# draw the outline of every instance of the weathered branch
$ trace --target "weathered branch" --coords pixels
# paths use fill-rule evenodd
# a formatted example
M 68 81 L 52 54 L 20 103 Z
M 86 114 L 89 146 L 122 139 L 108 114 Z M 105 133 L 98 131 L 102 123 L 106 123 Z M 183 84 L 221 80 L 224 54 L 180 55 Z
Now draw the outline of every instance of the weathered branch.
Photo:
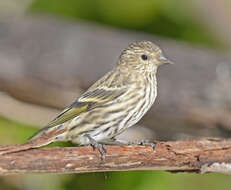
M 137 146 L 108 146 L 105 160 L 102 160 L 98 151 L 93 151 L 91 147 L 88 146 L 84 147 L 49 148 L 45 148 L 35 149 L 2 155 L 0 157 L 0 175 L 6 175 L 20 173 L 81 173 L 88 172 L 111 171 L 136 170 L 161 170 L 185 172 L 214 172 L 227 173 L 231 174 L 231 140 L 207 139 L 208 140 L 192 141 L 158 142 L 157 143 L 156 152 L 151 147 Z

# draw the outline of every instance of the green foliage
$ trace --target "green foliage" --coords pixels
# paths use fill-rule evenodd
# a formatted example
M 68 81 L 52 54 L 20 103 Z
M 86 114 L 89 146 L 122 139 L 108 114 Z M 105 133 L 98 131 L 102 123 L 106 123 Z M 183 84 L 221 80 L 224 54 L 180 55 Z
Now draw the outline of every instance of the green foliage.
M 40 12 L 58 15 L 74 19 L 83 19 L 96 22 L 107 25 L 151 33 L 182 40 L 192 43 L 216 47 L 222 46 L 218 41 L 195 17 L 192 10 L 191 10 L 189 2 L 182 0 L 125 0 L 127 1 L 121 0 L 69 0 L 64 1 L 62 0 L 35 0 L 30 7 L 30 11 L 35 12 Z

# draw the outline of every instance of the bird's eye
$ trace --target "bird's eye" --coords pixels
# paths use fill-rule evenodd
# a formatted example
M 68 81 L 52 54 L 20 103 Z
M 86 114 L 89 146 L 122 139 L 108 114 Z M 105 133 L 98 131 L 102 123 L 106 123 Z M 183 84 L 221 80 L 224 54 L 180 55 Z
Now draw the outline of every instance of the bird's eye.
M 142 56 L 141 54 L 141 59 L 145 61 L 146 60 L 148 59 L 148 56 L 144 54 Z

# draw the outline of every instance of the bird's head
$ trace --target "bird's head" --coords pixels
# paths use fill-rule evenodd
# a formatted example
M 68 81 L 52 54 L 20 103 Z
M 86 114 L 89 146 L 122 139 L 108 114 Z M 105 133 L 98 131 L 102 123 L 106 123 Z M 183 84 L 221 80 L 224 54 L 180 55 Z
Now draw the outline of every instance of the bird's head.
M 118 65 L 124 69 L 134 70 L 140 72 L 156 72 L 157 68 L 161 65 L 169 64 L 173 63 L 166 58 L 165 58 L 160 48 L 151 42 L 149 41 L 139 41 L 141 42 L 136 42 L 132 43 L 127 47 L 129 48 L 124 49 L 121 54 L 118 63 Z

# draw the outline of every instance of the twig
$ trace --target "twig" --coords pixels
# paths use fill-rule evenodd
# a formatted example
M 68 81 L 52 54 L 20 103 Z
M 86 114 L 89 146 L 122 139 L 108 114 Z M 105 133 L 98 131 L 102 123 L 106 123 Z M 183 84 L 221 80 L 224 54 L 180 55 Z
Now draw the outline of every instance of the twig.
M 34 149 L 1 155 L 0 158 L 0 175 L 7 175 L 19 173 L 81 173 L 88 172 L 111 171 L 138 170 L 164 170 L 176 172 L 218 172 L 231 174 L 231 140 L 209 139 L 204 140 L 194 141 L 157 142 L 156 151 L 147 146 L 107 146 L 107 152 L 105 160 L 102 161 L 98 151 L 93 151 L 90 146 L 82 147 L 50 148 L 44 148 Z

